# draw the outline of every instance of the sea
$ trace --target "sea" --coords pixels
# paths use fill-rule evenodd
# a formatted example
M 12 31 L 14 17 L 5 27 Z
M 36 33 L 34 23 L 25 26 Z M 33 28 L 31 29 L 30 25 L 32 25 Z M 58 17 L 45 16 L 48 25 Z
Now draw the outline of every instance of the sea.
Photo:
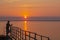
M 60 40 L 60 21 L 10 21 L 10 25 L 11 24 L 14 26 L 22 29 L 25 30 L 32 32 L 34 32 L 40 35 L 48 36 L 50 39 L 51 40 Z M 0 21 L 0 35 L 5 35 L 6 33 L 6 25 L 7 21 Z

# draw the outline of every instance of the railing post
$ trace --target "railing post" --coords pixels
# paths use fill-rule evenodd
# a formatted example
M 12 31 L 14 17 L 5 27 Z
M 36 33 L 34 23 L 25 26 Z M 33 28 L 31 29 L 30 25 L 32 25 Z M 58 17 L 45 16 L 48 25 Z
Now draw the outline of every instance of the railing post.
M 21 40 L 21 28 L 20 30 L 20 40 Z
M 48 36 L 48 40 L 51 40 L 49 38 Z
M 29 40 L 30 40 L 30 31 L 29 33 Z
M 26 30 L 25 32 L 25 40 L 26 40 Z
M 11 40 L 12 40 L 12 28 L 10 26 L 10 36 Z
M 41 36 L 41 40 L 42 40 L 42 34 Z
M 17 28 L 16 30 L 16 40 L 17 40 Z
M 17 33 L 18 31 L 17 35 L 18 33 L 18 40 L 19 40 L 19 27 Z
M 36 33 L 33 35 L 35 35 L 34 40 L 36 40 Z
M 21 30 L 22 35 L 21 33 L 22 37 L 22 40 L 23 40 L 23 30 Z

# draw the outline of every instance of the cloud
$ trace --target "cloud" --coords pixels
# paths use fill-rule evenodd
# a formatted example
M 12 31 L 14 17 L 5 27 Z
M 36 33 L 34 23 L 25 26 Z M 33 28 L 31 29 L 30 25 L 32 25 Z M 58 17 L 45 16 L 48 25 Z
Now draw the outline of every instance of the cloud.
M 20 0 L 4 0 L 7 2 L 15 2 Z
M 0 0 L 0 3 L 10 3 L 20 1 L 18 0 Z
M 0 0 L 0 4 L 5 2 L 4 1 L 4 0 Z

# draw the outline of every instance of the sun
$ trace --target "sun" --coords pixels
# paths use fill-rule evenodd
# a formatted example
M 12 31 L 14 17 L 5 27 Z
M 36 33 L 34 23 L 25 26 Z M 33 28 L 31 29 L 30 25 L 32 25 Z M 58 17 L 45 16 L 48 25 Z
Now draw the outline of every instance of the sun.
M 28 16 L 24 16 L 25 20 L 27 17 Z

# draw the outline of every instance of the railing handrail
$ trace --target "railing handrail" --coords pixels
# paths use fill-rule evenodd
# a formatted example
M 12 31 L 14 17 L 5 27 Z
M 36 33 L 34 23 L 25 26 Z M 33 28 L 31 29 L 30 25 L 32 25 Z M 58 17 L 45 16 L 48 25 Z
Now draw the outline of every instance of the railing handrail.
M 11 37 L 12 37 L 16 40 L 26 40 L 28 36 L 30 38 L 28 40 L 32 39 L 31 38 L 35 40 L 37 40 L 37 36 L 40 37 L 40 40 L 43 40 L 43 38 L 47 38 L 45 39 L 50 40 L 49 37 L 37 34 L 37 33 L 32 32 L 23 30 L 20 28 L 12 26 L 11 29 Z M 34 37 L 31 36 L 33 33 Z

